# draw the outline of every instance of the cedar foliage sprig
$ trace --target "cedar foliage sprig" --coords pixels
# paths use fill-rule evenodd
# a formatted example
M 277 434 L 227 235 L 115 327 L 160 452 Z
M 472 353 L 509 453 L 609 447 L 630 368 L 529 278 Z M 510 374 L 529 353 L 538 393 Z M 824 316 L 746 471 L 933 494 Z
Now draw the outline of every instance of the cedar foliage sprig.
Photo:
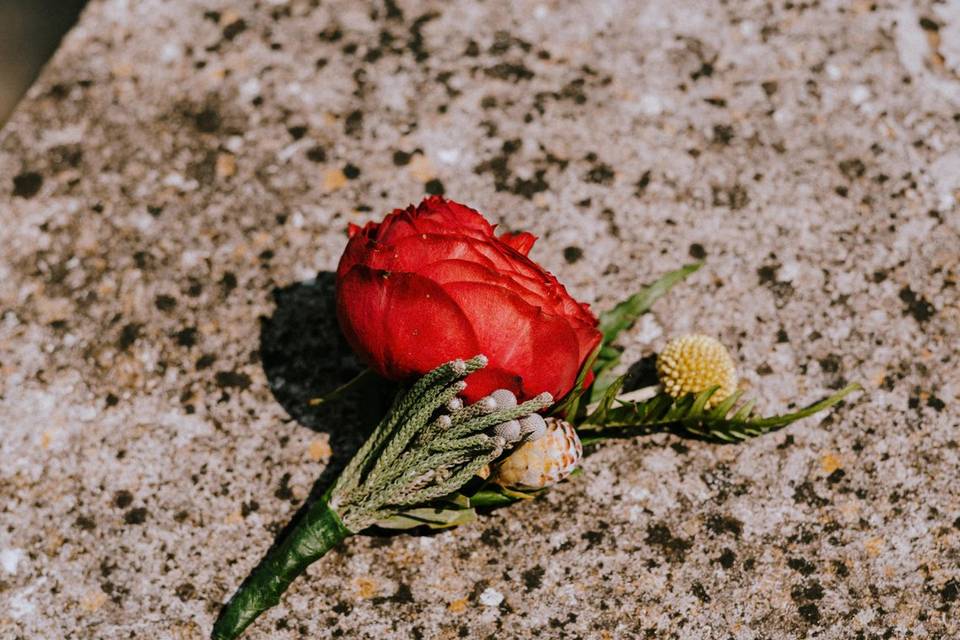
M 432 509 L 424 505 L 455 494 L 483 468 L 502 454 L 507 444 L 504 439 L 484 433 L 490 426 L 536 413 L 554 402 L 547 392 L 519 405 L 502 407 L 488 397 L 466 408 L 452 409 L 449 403 L 467 387 L 463 379 L 488 364 L 483 354 L 467 360 L 454 360 L 431 371 L 395 399 L 393 406 L 330 489 L 310 507 L 277 545 L 273 547 L 222 609 L 212 631 L 212 640 L 233 640 L 264 611 L 277 604 L 288 586 L 313 563 L 346 538 L 378 522 L 399 519 L 407 523 Z
M 495 424 L 522 417 L 546 408 L 554 401 L 547 392 L 517 406 L 501 408 L 485 399 L 466 409 L 444 412 L 440 410 L 467 387 L 462 379 L 485 366 L 488 360 L 481 355 L 466 361 L 458 360 L 442 365 L 422 378 L 395 402 L 394 406 L 345 469 L 334 485 L 330 497 L 330 505 L 350 531 L 357 532 L 400 511 L 399 507 L 422 504 L 456 492 L 482 468 L 503 453 L 506 443 L 502 438 L 488 435 L 483 431 Z

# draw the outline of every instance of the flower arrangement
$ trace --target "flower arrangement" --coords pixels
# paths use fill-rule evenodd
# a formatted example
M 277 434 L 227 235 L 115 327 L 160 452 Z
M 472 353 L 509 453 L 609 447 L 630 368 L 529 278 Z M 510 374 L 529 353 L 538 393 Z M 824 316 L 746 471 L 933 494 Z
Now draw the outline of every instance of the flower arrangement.
M 479 508 L 501 507 L 534 496 L 575 473 L 587 444 L 667 430 L 720 443 L 736 442 L 771 432 L 835 404 L 860 387 L 854 384 L 796 412 L 767 418 L 754 415 L 752 402 L 742 402 L 733 358 L 721 343 L 707 336 L 684 336 L 671 340 L 656 360 L 659 385 L 623 394 L 624 376 L 615 376 L 623 351 L 614 341 L 663 295 L 702 265 L 694 263 L 665 275 L 598 317 L 570 296 L 562 284 L 527 256 L 536 239 L 528 233 L 500 234 L 475 210 L 439 197 L 429 197 L 418 206 L 392 212 L 382 222 L 350 227 L 350 237 L 337 271 L 337 310 L 341 328 L 351 346 L 377 376 L 403 384 L 391 408 L 337 479 L 255 569 L 222 610 L 211 634 L 214 640 L 233 640 L 266 609 L 275 606 L 292 581 L 339 542 L 372 526 L 396 529 L 452 527 L 474 520 Z

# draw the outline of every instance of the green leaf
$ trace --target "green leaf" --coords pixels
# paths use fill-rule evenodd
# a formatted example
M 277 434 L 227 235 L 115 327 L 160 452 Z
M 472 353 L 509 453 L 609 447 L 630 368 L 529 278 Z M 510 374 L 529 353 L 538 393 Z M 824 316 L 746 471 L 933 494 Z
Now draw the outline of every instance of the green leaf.
M 425 526 L 434 529 L 453 527 L 468 523 L 476 519 L 476 508 L 496 508 L 506 506 L 521 500 L 534 499 L 539 492 L 523 492 L 509 489 L 492 484 L 488 484 L 471 495 L 458 492 L 444 498 L 434 507 L 415 508 L 406 510 L 391 517 L 376 522 L 377 526 L 389 529 L 402 530 Z
M 728 443 L 739 442 L 780 429 L 796 421 L 833 406 L 851 393 L 863 389 L 859 384 L 853 383 L 828 397 L 792 413 L 764 418 L 752 415 L 753 401 L 747 402 L 737 408 L 736 404 L 740 399 L 740 392 L 711 409 L 705 408 L 709 398 L 717 391 L 715 387 L 695 395 L 691 394 L 675 399 L 662 392 L 648 401 L 624 403 L 599 415 L 595 412 L 588 418 L 589 422 L 578 427 L 583 445 L 592 444 L 610 438 L 622 438 L 668 430 L 680 434 L 715 442 Z
M 599 329 L 603 336 L 602 344 L 609 345 L 623 331 L 630 328 L 639 317 L 650 309 L 654 302 L 664 295 L 675 285 L 700 268 L 703 263 L 692 263 L 664 275 L 632 296 L 621 302 L 612 309 L 602 313 L 599 319 Z
M 569 392 L 561 403 L 557 405 L 553 411 L 553 415 L 560 415 L 569 421 L 573 421 L 579 412 L 580 406 L 580 400 L 584 392 L 586 379 L 592 367 L 595 360 L 598 356 L 601 347 L 598 345 L 588 357 L 584 363 L 578 375 L 573 389 Z
M 491 487 L 479 490 L 469 498 L 472 507 L 477 508 L 506 506 L 518 500 L 509 496 L 499 491 L 497 486 L 491 486 Z
M 508 505 L 521 500 L 529 500 L 535 498 L 541 491 L 529 492 L 525 492 L 508 489 L 495 485 L 490 485 L 483 489 L 479 490 L 470 497 L 470 503 L 473 508 L 494 508 Z
M 376 525 L 382 528 L 401 530 L 410 529 L 422 526 L 426 526 L 432 529 L 448 528 L 468 523 L 476 518 L 476 511 L 472 508 L 443 508 L 426 507 L 409 509 L 391 517 L 377 521 Z
M 592 367 L 596 378 L 591 391 L 590 402 L 596 402 L 616 379 L 611 370 L 618 364 L 623 350 L 612 344 L 620 333 L 630 328 L 640 316 L 649 311 L 653 304 L 674 286 L 701 267 L 703 263 L 692 263 L 662 276 L 613 308 L 600 314 L 599 321 L 599 329 L 602 335 L 601 347 Z
M 595 379 L 591 389 L 590 397 L 589 399 L 591 403 L 598 401 L 614 382 L 618 378 L 612 370 L 619 364 L 622 353 L 622 348 L 610 345 L 604 345 L 597 360 L 599 362 L 603 358 L 601 366 L 594 368 Z
M 589 415 L 584 421 L 588 423 L 604 424 L 607 414 L 621 389 L 626 379 L 625 375 L 618 378 L 608 385 L 599 401 L 599 404 L 594 412 Z

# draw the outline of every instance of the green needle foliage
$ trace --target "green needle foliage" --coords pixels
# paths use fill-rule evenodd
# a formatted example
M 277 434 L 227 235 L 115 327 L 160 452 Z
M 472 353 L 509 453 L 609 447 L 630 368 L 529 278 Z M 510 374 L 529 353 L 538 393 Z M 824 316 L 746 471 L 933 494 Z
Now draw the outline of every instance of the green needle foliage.
M 616 391 L 622 383 L 621 378 L 604 397 L 597 409 L 578 427 L 583 445 L 592 444 L 610 438 L 622 438 L 668 430 L 679 434 L 720 443 L 736 443 L 778 430 L 796 421 L 835 405 L 852 392 L 863 389 L 858 383 L 851 384 L 832 395 L 792 413 L 768 417 L 760 417 L 753 414 L 754 402 L 750 401 L 739 404 L 743 392 L 737 392 L 713 408 L 706 408 L 709 400 L 719 388 L 715 387 L 696 394 L 688 394 L 678 399 L 662 392 L 643 402 L 622 402 L 613 407 Z
M 446 404 L 466 388 L 463 378 L 487 365 L 487 359 L 481 355 L 466 361 L 458 360 L 443 365 L 425 375 L 396 399 L 393 406 L 323 498 L 312 505 L 284 538 L 264 558 L 221 611 L 212 631 L 212 640 L 233 640 L 264 611 L 277 604 L 286 588 L 315 561 L 346 538 L 376 523 L 404 528 L 422 525 L 453 526 L 472 518 L 473 511 L 430 507 L 431 503 L 442 498 L 457 507 L 455 493 L 505 450 L 505 440 L 485 433 L 491 426 L 538 412 L 554 402 L 549 393 L 515 406 L 502 408 L 487 398 L 459 411 L 447 412 Z M 460 504 L 467 508 L 471 505 L 460 498 Z

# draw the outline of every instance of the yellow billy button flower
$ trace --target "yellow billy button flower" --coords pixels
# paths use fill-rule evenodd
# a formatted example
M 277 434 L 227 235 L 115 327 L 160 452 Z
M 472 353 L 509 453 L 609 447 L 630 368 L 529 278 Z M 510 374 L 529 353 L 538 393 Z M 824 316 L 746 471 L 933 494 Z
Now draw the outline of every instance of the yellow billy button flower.
M 669 395 L 678 398 L 690 393 L 697 394 L 715 386 L 719 388 L 711 397 L 706 406 L 708 408 L 715 406 L 734 393 L 738 380 L 734 362 L 727 349 L 716 339 L 702 335 L 694 334 L 672 339 L 658 356 L 656 366 L 660 381 L 664 389 Z

